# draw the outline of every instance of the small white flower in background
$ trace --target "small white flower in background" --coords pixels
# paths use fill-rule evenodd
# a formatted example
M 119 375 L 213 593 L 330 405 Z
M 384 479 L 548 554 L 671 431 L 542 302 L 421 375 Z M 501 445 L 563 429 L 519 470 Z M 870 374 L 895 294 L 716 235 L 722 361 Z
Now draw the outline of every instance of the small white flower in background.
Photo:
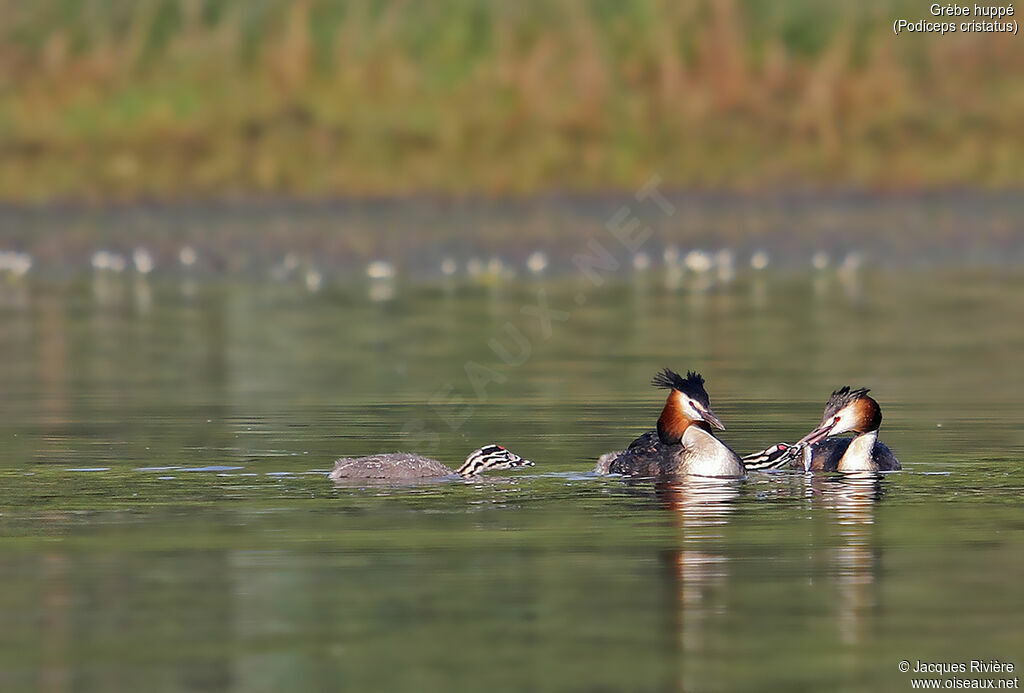
M 816 251 L 812 257 L 811 262 L 813 268 L 819 270 L 824 270 L 829 266 L 830 260 L 829 255 L 824 251 Z
M 455 259 L 447 256 L 441 263 L 441 271 L 444 276 L 452 276 L 457 270 L 457 263 Z
M 28 273 L 32 266 L 33 262 L 32 257 L 28 253 L 15 251 L 0 251 L 0 272 L 5 271 L 9 272 L 16 277 L 21 277 Z
M 150 273 L 154 268 L 155 263 L 152 256 L 148 250 L 139 246 L 133 251 L 132 258 L 135 269 L 137 272 L 144 275 Z
M 109 251 L 104 250 L 100 250 L 93 253 L 91 260 L 91 266 L 96 270 L 104 270 L 116 272 L 123 272 L 126 266 L 126 261 L 123 255 Z
M 387 279 L 392 278 L 395 274 L 395 269 L 393 264 L 384 260 L 376 260 L 371 262 L 367 265 L 366 272 L 367 276 L 372 279 Z
M 538 250 L 531 253 L 527 259 L 526 265 L 529 271 L 534 274 L 538 274 L 544 271 L 548 265 L 548 259 L 545 253 Z
M 179 257 L 180 264 L 186 267 L 190 267 L 194 265 L 198 258 L 196 250 L 191 245 L 186 245 L 180 249 L 178 258 Z
M 684 263 L 689 270 L 702 273 L 709 271 L 713 265 L 713 261 L 709 253 L 701 250 L 694 250 L 687 253 Z
M 315 269 L 311 268 L 305 272 L 305 284 L 308 291 L 314 293 L 318 291 L 322 284 L 322 276 L 320 272 Z
M 643 271 L 649 268 L 651 263 L 649 255 L 646 253 L 641 251 L 634 254 L 632 259 L 632 263 L 635 270 L 639 271 Z
M 753 253 L 750 260 L 750 265 L 754 270 L 761 271 L 768 267 L 770 263 L 770 256 L 765 250 L 758 250 Z
M 840 272 L 847 273 L 852 273 L 857 271 L 863 263 L 864 257 L 859 251 L 851 251 L 844 258 L 840 266 Z

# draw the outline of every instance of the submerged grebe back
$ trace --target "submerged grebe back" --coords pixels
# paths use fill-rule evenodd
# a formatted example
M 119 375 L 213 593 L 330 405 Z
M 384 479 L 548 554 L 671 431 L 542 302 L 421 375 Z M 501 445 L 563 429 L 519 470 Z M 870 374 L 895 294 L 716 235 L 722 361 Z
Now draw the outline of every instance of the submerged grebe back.
M 339 458 L 329 476 L 332 480 L 339 481 L 350 479 L 389 479 L 402 480 L 422 478 L 439 478 L 452 476 L 471 477 L 483 472 L 533 466 L 533 462 L 525 459 L 498 445 L 491 444 L 473 451 L 462 465 L 454 471 L 445 465 L 433 459 L 410 453 L 388 453 L 356 458 Z

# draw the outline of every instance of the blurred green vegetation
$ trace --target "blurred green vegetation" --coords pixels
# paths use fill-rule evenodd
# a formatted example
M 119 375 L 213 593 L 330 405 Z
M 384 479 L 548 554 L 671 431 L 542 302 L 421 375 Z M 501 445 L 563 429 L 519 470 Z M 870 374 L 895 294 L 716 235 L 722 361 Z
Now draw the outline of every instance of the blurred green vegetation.
M 927 3 L 887 0 L 868 4 L 738 0 L 554 1 L 441 0 L 425 4 L 390 0 L 41 0 L 0 2 L 0 200 L 167 198 L 269 194 L 296 196 L 401 194 L 419 192 L 518 194 L 546 189 L 579 190 L 631 189 L 655 170 L 674 186 L 724 186 L 743 189 L 813 184 L 901 188 L 958 184 L 1011 187 L 1024 180 L 1024 146 L 1017 117 L 1024 107 L 1024 54 L 1016 37 L 987 34 L 893 36 L 893 18 L 928 18 Z

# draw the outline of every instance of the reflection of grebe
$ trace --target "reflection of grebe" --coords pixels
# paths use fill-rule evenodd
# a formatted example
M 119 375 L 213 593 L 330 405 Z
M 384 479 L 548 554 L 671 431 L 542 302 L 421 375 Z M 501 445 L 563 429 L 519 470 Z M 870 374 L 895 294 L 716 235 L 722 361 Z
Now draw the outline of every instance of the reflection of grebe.
M 630 476 L 665 477 L 692 475 L 731 478 L 743 476 L 745 472 L 743 462 L 734 452 L 711 433 L 711 426 L 724 430 L 724 426 L 711 410 L 708 394 L 704 387 L 704 379 L 697 373 L 689 372 L 685 378 L 667 368 L 653 378 L 652 385 L 670 390 L 655 431 L 648 432 L 638 438 L 624 451 L 602 455 L 594 471 L 601 473 L 612 473 Z
M 678 548 L 664 553 L 664 563 L 668 578 L 671 582 L 674 605 L 669 611 L 670 627 L 675 639 L 676 657 L 681 665 L 679 684 L 683 690 L 702 688 L 701 664 L 715 653 L 714 639 L 708 636 L 713 622 L 728 612 L 731 602 L 729 592 L 730 565 L 728 556 L 722 553 L 726 529 L 735 508 L 735 500 L 740 495 L 741 481 L 690 476 L 673 482 L 658 482 L 655 487 L 657 497 L 670 512 L 672 521 L 679 530 Z
M 438 478 L 455 475 L 469 477 L 491 470 L 501 470 L 529 466 L 533 466 L 533 462 L 522 458 L 501 446 L 491 444 L 478 449 L 471 453 L 463 464 L 455 471 L 435 460 L 411 453 L 389 453 L 357 458 L 342 458 L 337 460 L 329 478 L 335 481 L 343 481 L 349 479 L 394 479 L 399 480 L 421 478 Z
M 657 496 L 672 513 L 675 524 L 684 531 L 683 544 L 680 550 L 673 552 L 675 576 L 679 585 L 683 610 L 699 607 L 705 600 L 705 592 L 709 586 L 723 582 L 727 575 L 726 565 L 727 559 L 724 555 L 710 553 L 699 544 L 706 540 L 721 541 L 723 537 L 722 528 L 727 525 L 734 508 L 733 502 L 739 495 L 738 482 L 710 479 L 688 478 L 680 482 L 660 483 L 656 486 Z
M 868 472 L 858 472 L 831 479 L 816 478 L 812 483 L 819 492 L 825 505 L 834 511 L 841 543 L 832 550 L 838 593 L 838 623 L 841 637 L 845 643 L 854 644 L 863 640 L 864 621 L 876 604 L 874 590 L 876 561 L 873 531 L 875 502 L 882 496 L 881 476 Z
M 686 529 L 696 529 L 718 527 L 726 524 L 734 509 L 733 502 L 739 495 L 741 482 L 697 477 L 669 482 L 659 482 L 655 487 L 656 495 L 672 513 L 677 525 Z M 716 531 L 706 532 L 688 533 L 687 538 L 720 538 L 721 534 Z

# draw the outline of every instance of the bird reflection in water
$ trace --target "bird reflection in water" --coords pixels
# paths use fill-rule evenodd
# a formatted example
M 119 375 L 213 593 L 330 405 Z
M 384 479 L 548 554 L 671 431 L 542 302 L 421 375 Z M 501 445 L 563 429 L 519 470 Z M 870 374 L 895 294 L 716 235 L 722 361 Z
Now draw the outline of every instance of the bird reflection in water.
M 656 496 L 663 506 L 670 511 L 673 522 L 680 531 L 681 537 L 679 547 L 665 553 L 666 566 L 670 573 L 674 590 L 675 608 L 671 609 L 670 627 L 675 639 L 675 651 L 682 654 L 685 661 L 698 666 L 683 665 L 683 690 L 691 690 L 701 677 L 699 664 L 716 645 L 706 637 L 709 619 L 722 616 L 728 611 L 727 586 L 729 575 L 729 558 L 719 551 L 725 541 L 725 530 L 735 509 L 735 500 L 739 496 L 741 482 L 735 480 L 688 477 L 678 481 L 659 483 L 656 487 Z
M 821 505 L 833 513 L 831 520 L 835 527 L 837 544 L 829 550 L 830 569 L 836 580 L 839 636 L 846 645 L 864 642 L 866 626 L 877 603 L 876 575 L 877 569 L 877 543 L 874 530 L 876 504 L 883 496 L 882 475 L 872 472 L 858 472 L 835 478 L 806 477 Z
M 677 547 L 663 554 L 674 601 L 669 625 L 674 639 L 673 649 L 682 659 L 682 690 L 694 688 L 710 673 L 708 667 L 719 658 L 723 643 L 715 623 L 728 616 L 732 602 L 730 559 L 724 547 L 728 546 L 728 527 L 733 520 L 742 491 L 742 482 L 692 478 L 656 485 L 656 500 L 668 511 L 680 536 Z M 839 477 L 819 475 L 781 475 L 771 483 L 782 493 L 775 498 L 806 499 L 818 521 L 824 521 L 830 529 L 824 543 L 813 542 L 811 548 L 815 563 L 822 560 L 828 586 L 820 585 L 835 595 L 836 620 L 840 641 L 851 646 L 868 641 L 870 627 L 878 606 L 878 544 L 874 528 L 876 505 L 884 493 L 882 474 L 858 473 Z

